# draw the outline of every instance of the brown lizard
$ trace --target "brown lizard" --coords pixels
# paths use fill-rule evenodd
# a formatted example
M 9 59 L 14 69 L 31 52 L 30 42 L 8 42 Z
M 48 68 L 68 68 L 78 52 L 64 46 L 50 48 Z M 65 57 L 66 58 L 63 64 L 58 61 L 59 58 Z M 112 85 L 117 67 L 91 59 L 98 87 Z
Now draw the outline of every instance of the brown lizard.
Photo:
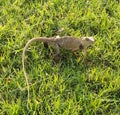
M 30 44 L 36 41 L 38 41 L 46 43 L 49 45 L 50 45 L 54 46 L 56 50 L 56 54 L 54 56 L 55 59 L 60 53 L 60 49 L 63 48 L 69 50 L 70 50 L 74 53 L 79 50 L 82 49 L 84 52 L 84 58 L 86 58 L 87 52 L 87 47 L 93 44 L 94 42 L 94 38 L 92 37 L 83 37 L 79 39 L 80 38 L 77 38 L 69 36 L 65 36 L 61 37 L 57 36 L 55 37 L 49 37 L 51 38 L 44 37 L 32 38 L 32 39 L 28 41 L 23 50 L 22 59 L 22 65 L 25 78 L 27 86 L 28 94 L 28 103 L 29 101 L 29 96 L 30 98 L 29 89 L 29 84 L 27 76 L 25 69 L 25 61 L 24 63 L 25 58 L 25 54 L 26 50 Z M 28 108 L 28 105 L 27 106 Z

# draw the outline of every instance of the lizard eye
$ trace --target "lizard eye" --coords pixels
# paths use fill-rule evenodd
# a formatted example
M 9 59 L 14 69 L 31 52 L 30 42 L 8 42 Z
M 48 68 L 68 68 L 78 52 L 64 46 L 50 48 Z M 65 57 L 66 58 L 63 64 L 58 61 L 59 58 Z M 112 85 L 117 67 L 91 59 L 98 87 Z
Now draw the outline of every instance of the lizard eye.
M 86 41 L 89 41 L 89 38 L 86 38 Z

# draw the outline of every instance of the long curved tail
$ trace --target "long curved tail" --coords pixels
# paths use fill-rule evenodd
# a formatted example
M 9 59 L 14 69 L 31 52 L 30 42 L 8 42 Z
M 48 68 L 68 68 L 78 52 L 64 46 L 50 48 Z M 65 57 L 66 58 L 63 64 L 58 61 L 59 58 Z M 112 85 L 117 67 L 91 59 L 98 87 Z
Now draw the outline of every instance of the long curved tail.
M 54 42 L 54 38 L 53 38 L 40 37 L 36 38 L 32 38 L 32 39 L 28 41 L 23 50 L 22 57 L 22 66 L 24 75 L 26 82 L 28 95 L 27 93 L 27 108 L 29 108 L 30 96 L 30 90 L 29 81 L 26 73 L 25 66 L 25 56 L 26 50 L 30 44 L 36 41 L 46 42 L 50 42 L 48 41 L 53 42 Z

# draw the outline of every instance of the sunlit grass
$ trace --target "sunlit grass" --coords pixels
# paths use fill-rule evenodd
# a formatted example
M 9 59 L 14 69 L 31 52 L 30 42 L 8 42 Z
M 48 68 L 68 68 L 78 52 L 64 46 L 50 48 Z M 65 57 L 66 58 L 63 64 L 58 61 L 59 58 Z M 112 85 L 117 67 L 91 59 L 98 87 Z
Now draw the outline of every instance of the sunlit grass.
M 29 0 L 13 1 L 15 0 L 1 0 L 0 5 L 0 74 L 0 114 L 13 115 L 23 114 L 24 115 L 29 114 L 33 115 L 34 114 L 47 115 L 51 114 L 56 115 L 95 115 L 93 114 L 106 115 L 118 115 L 120 112 L 120 56 L 119 57 L 120 49 L 120 5 L 119 1 L 115 0 L 92 0 L 88 1 L 84 0 L 60 0 L 40 0 L 42 1 L 37 0 L 33 1 Z M 25 65 L 29 79 L 30 87 L 30 107 L 28 111 L 26 107 L 27 101 L 27 89 L 22 69 L 21 59 L 22 53 L 23 48 L 27 42 L 29 40 L 34 37 L 42 36 L 46 36 L 48 37 L 57 35 L 64 36 L 66 35 L 78 37 L 85 36 L 92 36 L 95 38 L 95 42 L 94 47 L 88 49 L 88 56 L 87 58 L 88 62 L 87 66 L 82 60 L 84 55 L 80 51 L 78 57 L 74 57 L 71 53 L 66 51 L 62 51 L 60 61 L 55 65 L 53 64 L 52 57 L 54 50 L 50 48 L 50 52 L 48 49 L 45 49 L 42 43 L 36 43 L 29 47 L 27 51 L 26 62 L 25 60 L 26 65 Z

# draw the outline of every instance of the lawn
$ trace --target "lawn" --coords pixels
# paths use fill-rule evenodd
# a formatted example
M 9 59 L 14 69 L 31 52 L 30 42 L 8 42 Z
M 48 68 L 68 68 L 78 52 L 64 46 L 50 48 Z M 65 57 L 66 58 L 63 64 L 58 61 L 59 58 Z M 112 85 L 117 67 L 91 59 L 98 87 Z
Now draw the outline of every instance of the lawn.
M 70 115 L 120 115 L 120 4 L 119 0 L 0 0 L 0 115 Z M 50 47 L 46 49 L 42 42 L 33 43 L 28 49 L 26 54 L 25 65 L 26 70 L 29 81 L 30 89 L 30 98 L 29 109 L 27 109 L 27 88 L 24 75 L 22 69 L 22 52 L 25 45 L 28 41 L 34 37 L 44 36 L 49 37 L 58 35 L 61 36 L 73 36 L 79 38 L 83 36 L 93 36 L 95 39 L 95 43 L 93 47 L 88 48 L 87 65 L 83 60 L 83 52 L 79 51 L 77 57 L 73 56 L 71 52 L 62 50 L 61 53 L 59 62 L 56 64 L 53 63 L 53 56 L 55 52 L 53 48 Z

